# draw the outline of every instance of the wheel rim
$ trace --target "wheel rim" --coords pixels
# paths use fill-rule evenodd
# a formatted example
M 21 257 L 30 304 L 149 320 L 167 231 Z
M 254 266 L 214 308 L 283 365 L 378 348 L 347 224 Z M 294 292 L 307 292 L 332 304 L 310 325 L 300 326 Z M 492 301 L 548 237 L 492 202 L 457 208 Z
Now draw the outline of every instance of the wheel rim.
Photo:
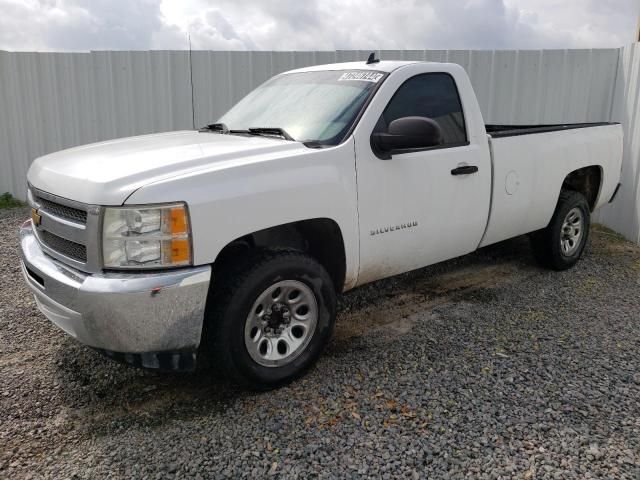
M 579 249 L 584 231 L 584 216 L 582 210 L 576 207 L 568 211 L 562 226 L 560 243 L 562 252 L 565 256 L 571 256 Z
M 316 298 L 312 290 L 303 282 L 292 280 L 284 280 L 273 284 L 262 292 L 255 301 L 247 317 L 245 324 L 245 345 L 249 354 L 254 361 L 263 366 L 270 367 L 279 367 L 289 364 L 304 351 L 314 334 L 318 320 L 318 308 Z

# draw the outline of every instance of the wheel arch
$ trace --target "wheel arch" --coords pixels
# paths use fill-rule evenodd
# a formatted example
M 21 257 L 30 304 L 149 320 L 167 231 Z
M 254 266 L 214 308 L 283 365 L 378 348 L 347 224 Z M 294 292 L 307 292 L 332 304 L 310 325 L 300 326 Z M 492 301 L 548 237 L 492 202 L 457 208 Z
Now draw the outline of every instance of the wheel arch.
M 220 250 L 213 263 L 213 275 L 215 280 L 216 274 L 247 254 L 251 249 L 260 248 L 291 248 L 305 252 L 312 256 L 326 269 L 332 280 L 336 291 L 340 292 L 344 288 L 347 271 L 347 264 L 345 244 L 343 234 L 339 225 L 335 220 L 324 217 L 320 217 L 287 223 L 248 233 L 229 242 Z
M 603 184 L 603 168 L 599 165 L 590 165 L 571 171 L 564 179 L 562 185 L 561 190 L 573 190 L 585 196 L 589 205 L 590 210 L 593 212 L 597 204 Z

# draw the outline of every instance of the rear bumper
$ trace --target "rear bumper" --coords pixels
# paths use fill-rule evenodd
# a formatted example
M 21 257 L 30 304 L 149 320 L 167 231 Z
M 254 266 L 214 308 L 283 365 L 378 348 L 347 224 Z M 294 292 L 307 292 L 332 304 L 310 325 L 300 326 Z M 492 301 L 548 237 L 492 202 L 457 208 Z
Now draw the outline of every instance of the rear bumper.
M 56 325 L 82 343 L 100 350 L 109 356 L 145 367 L 175 370 L 189 370 L 195 365 L 195 354 L 200 343 L 207 295 L 212 267 L 207 266 L 153 273 L 105 273 L 89 275 L 69 267 L 42 252 L 29 220 L 20 229 L 23 275 L 42 313 Z

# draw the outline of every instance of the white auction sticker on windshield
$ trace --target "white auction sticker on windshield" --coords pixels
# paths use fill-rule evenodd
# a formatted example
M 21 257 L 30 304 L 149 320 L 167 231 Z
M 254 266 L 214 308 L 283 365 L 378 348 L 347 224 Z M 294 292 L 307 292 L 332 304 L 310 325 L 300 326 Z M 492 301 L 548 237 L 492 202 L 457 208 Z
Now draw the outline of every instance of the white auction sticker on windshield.
M 337 81 L 364 81 L 376 83 L 385 75 L 379 72 L 357 71 L 344 73 Z

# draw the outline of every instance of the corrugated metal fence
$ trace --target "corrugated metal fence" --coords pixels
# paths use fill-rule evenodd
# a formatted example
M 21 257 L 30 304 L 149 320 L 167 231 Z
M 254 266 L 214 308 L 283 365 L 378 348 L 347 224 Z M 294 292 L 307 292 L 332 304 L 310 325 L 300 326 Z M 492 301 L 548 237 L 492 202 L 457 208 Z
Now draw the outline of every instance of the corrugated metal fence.
M 250 90 L 276 73 L 308 65 L 366 59 L 369 51 L 263 52 L 234 52 L 200 51 L 166 51 L 61 53 L 26 53 L 0 52 L 0 192 L 9 191 L 19 197 L 25 196 L 25 175 L 31 161 L 41 155 L 64 148 L 96 141 L 131 135 L 197 127 L 214 121 Z M 624 49 L 508 51 L 403 50 L 379 52 L 380 58 L 453 62 L 462 65 L 470 75 L 486 121 L 492 123 L 548 123 L 622 120 L 634 126 L 629 132 L 635 132 L 635 113 L 628 116 L 629 108 L 638 108 L 635 101 L 627 101 L 636 91 L 638 69 L 636 46 Z M 604 220 L 629 237 L 638 240 L 638 206 L 628 205 L 605 213 Z M 637 200 L 637 156 L 626 155 L 626 169 L 634 175 L 635 187 L 625 187 L 625 201 Z M 636 220 L 632 229 L 627 224 L 631 214 Z
M 621 179 L 623 185 L 615 202 L 601 209 L 596 218 L 636 243 L 640 243 L 640 77 L 640 44 L 636 43 L 621 49 L 616 76 L 615 96 L 612 105 L 612 120 L 622 122 L 625 138 L 624 152 Z

